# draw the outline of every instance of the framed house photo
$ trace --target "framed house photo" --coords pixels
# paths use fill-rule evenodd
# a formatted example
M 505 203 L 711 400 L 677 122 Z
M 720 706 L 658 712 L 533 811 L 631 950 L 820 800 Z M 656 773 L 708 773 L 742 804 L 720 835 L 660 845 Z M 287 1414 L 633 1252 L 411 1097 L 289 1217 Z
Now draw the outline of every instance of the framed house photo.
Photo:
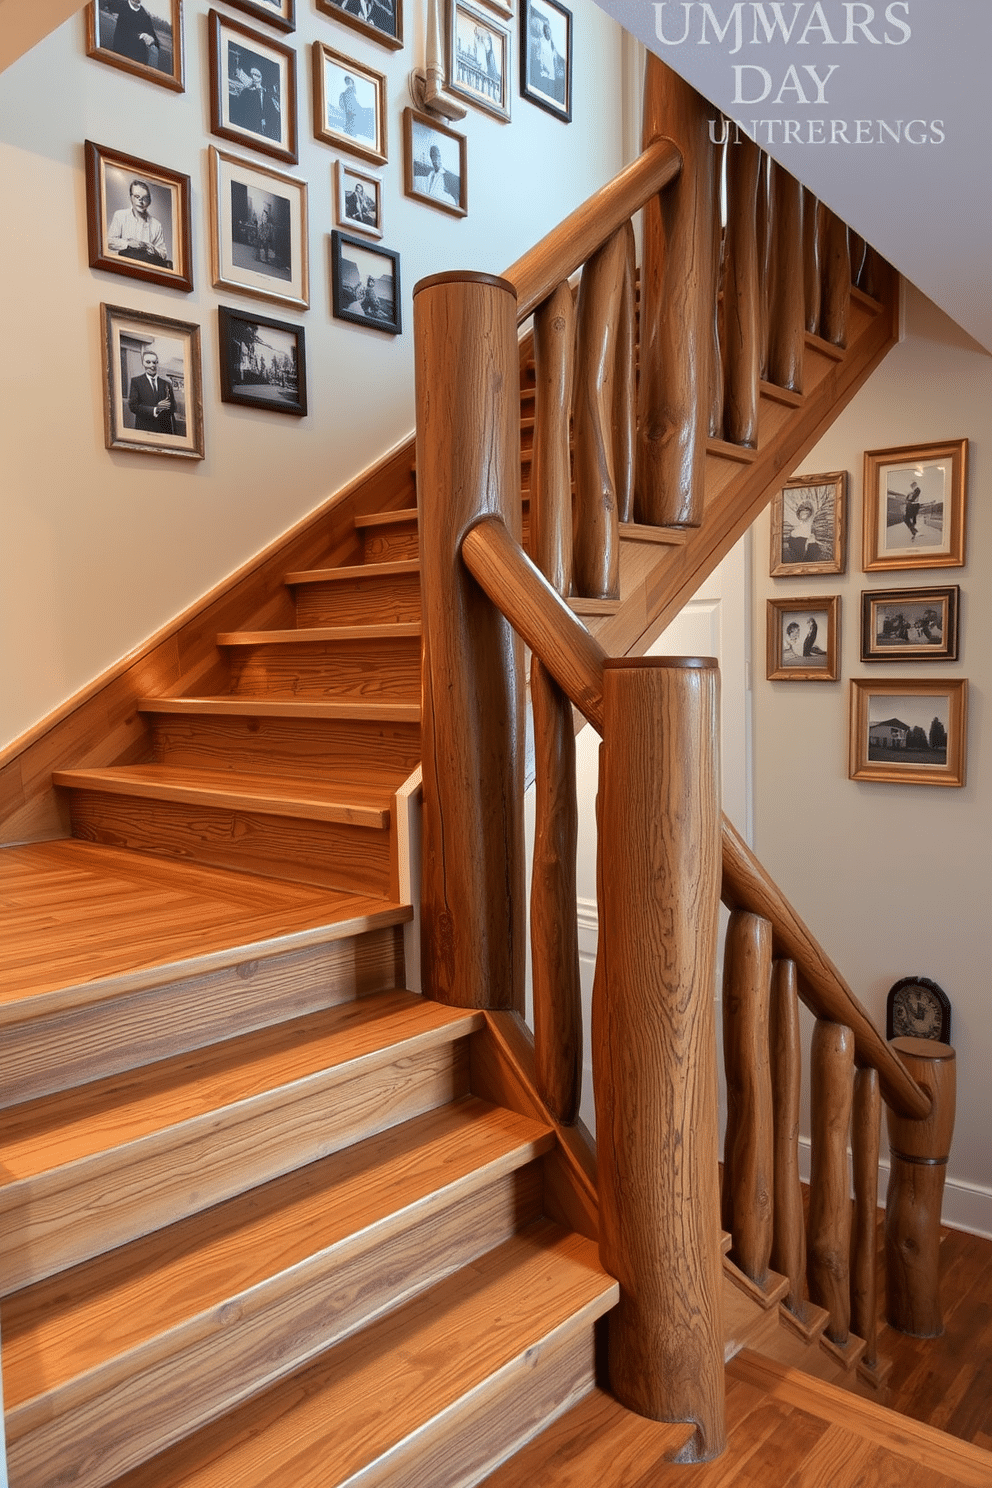
M 386 47 L 398 50 L 403 44 L 403 0 L 317 0 L 317 9 L 351 27 L 370 39 Z
M 862 591 L 861 661 L 895 661 L 957 660 L 958 655 L 959 586 L 897 590 Z
M 333 313 L 335 317 L 391 334 L 399 334 L 401 329 L 400 265 L 398 253 L 369 243 L 339 231 L 331 233 L 331 261 Z
M 464 217 L 468 210 L 467 161 L 467 138 L 448 127 L 434 117 L 407 107 L 403 113 L 405 192 L 409 197 L 456 216 Z
M 210 146 L 212 283 L 220 287 L 306 309 L 309 303 L 307 197 L 307 183 L 278 171 L 238 158 Z
M 188 292 L 193 290 L 190 218 L 190 177 L 85 140 L 88 245 L 90 266 Z
M 200 460 L 204 457 L 200 339 L 200 331 L 197 325 L 103 303 L 101 307 L 103 325 L 105 442 L 107 447 Z
M 335 164 L 335 188 L 337 223 L 341 227 L 377 238 L 382 236 L 383 203 L 382 182 L 381 177 L 359 169 L 347 161 L 339 160 Z
M 863 566 L 865 571 L 963 566 L 965 559 L 965 502 L 967 467 L 967 439 L 865 452 L 864 489 Z
M 958 787 L 965 785 L 967 705 L 967 681 L 963 679 L 930 679 L 918 682 L 901 679 L 878 681 L 851 679 L 849 778 L 856 780 L 873 780 L 891 783 L 924 784 Z
M 86 8 L 87 55 L 176 91 L 184 91 L 184 57 L 182 0 L 92 0 Z
M 313 42 L 313 83 L 314 133 L 316 138 L 335 145 L 373 164 L 381 165 L 387 163 L 387 93 L 385 75 L 361 64 L 320 42 Z
M 304 327 L 279 321 L 256 313 L 218 306 L 221 394 L 223 402 L 304 417 L 307 412 L 305 338 Z
M 262 35 L 213 10 L 209 12 L 211 133 L 293 164 L 298 160 L 296 54 L 281 41 Z
M 839 627 L 840 597 L 835 595 L 781 599 L 768 599 L 767 604 L 767 679 L 774 680 L 834 682 L 839 678 Z
M 448 90 L 504 122 L 510 121 L 510 34 L 506 26 L 495 20 L 491 13 L 484 12 L 463 0 L 449 0 L 448 47 Z
M 257 19 L 265 22 L 284 32 L 295 31 L 296 17 L 296 0 L 226 0 L 229 5 Z
M 847 471 L 820 475 L 798 476 L 786 483 L 771 503 L 771 536 L 770 573 L 772 577 L 803 576 L 844 573 L 846 567 L 847 510 Z
M 570 122 L 572 115 L 572 13 L 556 0 L 523 0 L 520 54 L 520 91 L 522 96 L 565 122 Z

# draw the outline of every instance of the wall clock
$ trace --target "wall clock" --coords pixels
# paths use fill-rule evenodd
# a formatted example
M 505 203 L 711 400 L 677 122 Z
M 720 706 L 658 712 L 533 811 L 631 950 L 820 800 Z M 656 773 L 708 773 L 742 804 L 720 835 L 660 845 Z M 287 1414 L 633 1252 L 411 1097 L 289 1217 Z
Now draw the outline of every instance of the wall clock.
M 887 999 L 887 1039 L 906 1036 L 930 1039 L 949 1044 L 951 1008 L 948 997 L 936 983 L 923 976 L 907 976 L 896 982 L 889 991 Z

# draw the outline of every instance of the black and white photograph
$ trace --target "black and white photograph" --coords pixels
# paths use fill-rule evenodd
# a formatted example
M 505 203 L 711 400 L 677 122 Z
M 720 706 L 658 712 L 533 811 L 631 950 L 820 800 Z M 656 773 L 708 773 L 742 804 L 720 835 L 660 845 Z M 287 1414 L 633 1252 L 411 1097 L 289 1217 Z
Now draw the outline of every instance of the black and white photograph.
M 285 32 L 294 31 L 296 22 L 296 0 L 226 0 L 229 5 L 255 18 L 263 21 Z
M 866 452 L 864 490 L 864 570 L 961 566 L 964 562 L 964 517 L 967 440 L 946 443 Z
M 314 133 L 316 138 L 335 145 L 373 164 L 381 165 L 387 162 L 387 101 L 385 76 L 318 41 L 313 46 Z
M 554 0 L 523 0 L 520 57 L 520 82 L 521 96 L 566 122 L 570 122 L 572 115 L 572 13 Z
M 105 429 L 106 447 L 196 459 L 203 459 L 202 388 L 200 362 L 200 333 L 197 325 L 105 304 L 101 306 L 104 333 Z
M 404 162 L 406 195 L 455 216 L 466 216 L 468 208 L 467 165 L 467 138 L 442 124 L 432 116 L 407 108 L 404 112 Z
M 799 476 L 787 482 L 771 503 L 771 537 L 770 576 L 775 577 L 802 577 L 811 575 L 844 573 L 846 566 L 847 491 L 847 472 L 833 472 L 828 474 Z
M 193 290 L 190 233 L 190 177 L 86 141 L 85 148 L 89 266 L 149 281 L 186 292 Z
M 451 0 L 448 31 L 448 90 L 505 122 L 510 121 L 510 33 L 505 26 L 463 0 Z
M 767 602 L 767 674 L 768 680 L 809 681 L 837 681 L 839 676 L 839 627 L 840 597 L 835 595 L 784 599 L 772 599 Z
M 317 0 L 317 9 L 345 24 L 372 40 L 386 47 L 397 49 L 403 45 L 403 0 Z
M 397 335 L 401 329 L 400 270 L 398 252 L 374 246 L 335 230 L 331 235 L 331 264 L 333 313 L 335 317 Z
M 94 0 L 87 8 L 87 55 L 177 91 L 184 90 L 184 66 L 182 0 Z
M 856 679 L 852 681 L 850 779 L 872 779 L 896 783 L 960 786 L 964 784 L 967 695 L 967 681 L 962 679 L 914 682 L 903 679 L 872 682 Z
M 253 313 L 220 306 L 218 310 L 221 391 L 222 401 L 303 417 L 307 412 L 305 339 L 304 328 Z
M 335 164 L 335 177 L 337 212 L 337 223 L 341 227 L 377 238 L 382 236 L 383 203 L 382 182 L 380 177 L 362 170 L 343 160 L 338 160 Z
M 211 132 L 292 164 L 297 161 L 296 57 L 292 49 L 278 41 L 251 30 L 213 10 L 209 15 L 210 57 Z
M 211 146 L 212 269 L 214 285 L 304 308 L 308 306 L 307 183 L 278 171 L 236 158 Z
M 885 661 L 956 660 L 958 655 L 958 626 L 959 586 L 902 590 L 862 591 L 862 618 L 861 661 Z

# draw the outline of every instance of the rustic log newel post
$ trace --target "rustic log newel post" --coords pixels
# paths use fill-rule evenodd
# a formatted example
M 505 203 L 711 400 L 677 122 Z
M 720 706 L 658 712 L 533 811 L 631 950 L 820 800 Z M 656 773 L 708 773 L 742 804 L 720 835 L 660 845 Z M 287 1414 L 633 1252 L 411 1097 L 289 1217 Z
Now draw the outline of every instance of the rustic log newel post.
M 625 1406 L 653 1419 L 693 1421 L 696 1427 L 682 1460 L 702 1460 L 720 1453 L 725 1443 L 714 987 L 720 863 L 717 666 L 711 659 L 643 657 L 605 660 L 599 814 L 600 950 L 593 1000 L 593 1056 L 600 1186 L 600 1248 L 603 1264 L 620 1282 L 620 1302 L 609 1322 L 609 1367 L 612 1390 Z
M 930 1115 L 922 1120 L 905 1119 L 887 1108 L 887 1124 L 891 1162 L 885 1221 L 887 1320 L 895 1329 L 917 1337 L 936 1337 L 944 1331 L 939 1288 L 939 1238 L 942 1196 L 955 1116 L 956 1076 L 955 1051 L 948 1045 L 929 1040 L 903 1037 L 892 1041 L 891 1046 L 932 1100 Z
M 417 426 L 417 475 L 423 593 L 423 835 L 422 952 L 424 983 L 435 999 L 458 1006 L 523 1007 L 524 942 L 522 657 L 520 641 L 465 568 L 459 549 L 466 530 L 481 514 L 496 513 L 519 543 L 521 524 L 517 316 L 516 292 L 509 282 L 483 274 L 442 274 L 419 282 L 414 299 Z

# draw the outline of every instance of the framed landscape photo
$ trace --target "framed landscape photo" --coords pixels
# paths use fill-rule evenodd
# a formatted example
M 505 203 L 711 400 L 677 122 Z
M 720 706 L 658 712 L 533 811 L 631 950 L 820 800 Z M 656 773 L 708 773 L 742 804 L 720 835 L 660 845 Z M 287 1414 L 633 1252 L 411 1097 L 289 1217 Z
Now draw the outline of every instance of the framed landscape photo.
M 213 285 L 304 309 L 309 305 L 307 195 L 307 183 L 279 171 L 230 155 L 211 145 L 211 255 Z
M 846 566 L 847 505 L 847 471 L 820 475 L 798 476 L 786 483 L 771 503 L 771 535 L 770 576 L 775 577 L 803 576 L 844 573 Z
M 317 0 L 317 9 L 349 26 L 379 44 L 395 50 L 403 46 L 403 0 Z
M 381 165 L 387 162 L 387 96 L 385 75 L 359 63 L 320 42 L 313 42 L 313 85 L 314 133 L 316 138 L 334 144 L 371 163 Z
M 96 144 L 86 140 L 85 149 L 89 267 L 102 269 L 188 292 L 193 289 L 190 220 L 190 177 Z
M 218 306 L 221 401 L 298 416 L 306 416 L 307 410 L 305 339 L 304 328 L 263 316 L 255 312 Z
M 383 199 L 381 178 L 372 173 L 364 171 L 346 161 L 338 160 L 335 164 L 335 187 L 337 224 L 341 227 L 377 238 L 382 237 Z
M 862 662 L 956 660 L 958 656 L 958 632 L 959 586 L 897 590 L 862 591 L 861 658 Z
M 226 0 L 229 5 L 271 25 L 285 32 L 290 32 L 295 29 L 296 19 L 295 12 L 296 0 Z
M 401 329 L 400 265 L 398 253 L 369 243 L 336 230 L 331 235 L 331 260 L 333 313 L 335 317 L 381 331 L 397 335 Z
M 918 682 L 895 678 L 879 682 L 852 678 L 851 691 L 849 778 L 908 784 L 927 784 L 959 787 L 965 784 L 967 701 L 966 679 L 930 679 Z
M 864 492 L 863 567 L 865 571 L 963 566 L 965 559 L 965 501 L 967 470 L 967 439 L 865 452 Z
M 839 625 L 840 597 L 835 595 L 781 599 L 768 599 L 767 604 L 767 679 L 774 680 L 834 682 L 839 678 Z
M 449 0 L 448 47 L 448 90 L 504 122 L 510 121 L 510 34 L 506 26 L 495 20 L 492 14 L 480 10 L 463 0 Z
M 520 54 L 520 95 L 565 122 L 570 122 L 572 115 L 572 13 L 556 0 L 523 0 Z
M 182 0 L 92 0 L 86 8 L 87 55 L 176 91 L 184 91 L 184 58 Z
M 448 127 L 434 117 L 408 108 L 403 111 L 405 191 L 408 196 L 452 215 L 462 217 L 468 214 L 467 166 L 467 138 Z
M 209 14 L 211 132 L 291 164 L 298 160 L 296 61 L 295 52 L 283 43 L 248 28 L 212 9 Z
M 108 448 L 196 459 L 204 457 L 200 344 L 200 331 L 197 325 L 103 303 L 101 307 L 103 330 L 105 441 Z

